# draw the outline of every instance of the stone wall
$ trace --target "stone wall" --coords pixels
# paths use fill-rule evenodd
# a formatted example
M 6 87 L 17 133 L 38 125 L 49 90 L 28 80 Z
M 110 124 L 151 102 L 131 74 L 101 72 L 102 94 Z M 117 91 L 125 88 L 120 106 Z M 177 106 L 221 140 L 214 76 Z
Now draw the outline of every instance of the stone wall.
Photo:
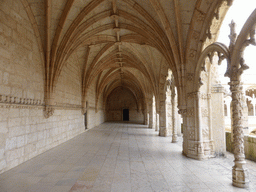
M 82 72 L 81 70 L 83 62 L 80 58 L 82 50 L 75 51 L 67 61 L 58 79 L 55 89 L 55 107 L 53 115 L 46 119 L 43 114 L 44 104 L 44 66 L 43 55 L 39 50 L 39 46 L 32 26 L 21 1 L 3 0 L 0 4 L 0 104 L 0 173 L 1 173 L 30 159 L 41 153 L 54 147 L 76 136 L 84 131 L 84 117 L 81 111 L 81 80 Z M 105 121 L 102 108 L 102 97 L 99 103 L 99 109 L 96 113 L 95 106 L 95 82 L 89 87 L 88 98 L 90 107 L 88 109 L 88 128 L 91 128 Z
M 84 131 L 83 122 L 83 118 L 80 110 L 64 110 L 66 109 L 55 110 L 54 115 L 47 119 L 43 115 L 43 106 L 26 106 L 18 105 L 16 106 L 3 104 L 5 105 L 1 105 L 0 112 L 1 119 L 0 128 L 1 140 L 0 147 L 0 173 L 28 160 L 39 154 L 60 144 L 70 139 Z
M 256 137 L 254 136 L 245 135 L 244 137 L 245 155 L 246 159 L 249 159 L 253 161 L 256 161 Z M 231 139 L 231 134 L 230 132 L 226 132 L 226 141 L 227 151 L 232 152 L 233 154 L 233 149 Z
M 0 94 L 5 96 L 9 96 L 16 97 L 19 99 L 33 99 L 40 100 L 41 103 L 44 98 L 44 76 L 43 63 L 41 55 L 39 51 L 37 41 L 35 37 L 34 32 L 23 6 L 20 1 L 16 1 L 10 0 L 3 0 L 0 4 L 0 76 Z
M 138 106 L 139 107 L 136 102 L 136 100 L 134 96 L 129 90 L 120 88 L 118 89 L 117 89 L 110 94 L 107 100 L 107 111 L 106 113 L 108 122 L 109 121 L 122 121 L 123 119 L 123 109 L 129 109 L 129 121 L 134 122 L 143 123 L 144 121 L 144 116 L 142 112 L 142 110 L 138 110 Z

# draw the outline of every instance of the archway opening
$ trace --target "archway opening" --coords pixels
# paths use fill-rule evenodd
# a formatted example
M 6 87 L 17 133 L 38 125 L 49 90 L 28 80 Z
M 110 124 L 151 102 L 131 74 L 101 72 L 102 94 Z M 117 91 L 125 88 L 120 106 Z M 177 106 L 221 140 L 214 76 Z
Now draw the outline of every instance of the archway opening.
M 135 96 L 131 90 L 125 87 L 120 87 L 115 88 L 109 95 L 108 94 L 106 105 L 106 109 L 107 121 L 130 121 L 136 123 L 143 123 L 144 121 L 144 116 L 143 111 L 138 104 L 138 101 Z

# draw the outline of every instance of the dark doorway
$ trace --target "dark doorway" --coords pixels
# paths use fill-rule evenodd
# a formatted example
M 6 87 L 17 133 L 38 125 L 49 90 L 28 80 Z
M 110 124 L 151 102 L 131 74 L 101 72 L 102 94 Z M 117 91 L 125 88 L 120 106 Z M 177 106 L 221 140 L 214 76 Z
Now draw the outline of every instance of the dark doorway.
M 87 113 L 84 113 L 84 121 L 85 129 L 87 129 Z
M 129 121 L 129 109 L 123 109 L 123 121 Z

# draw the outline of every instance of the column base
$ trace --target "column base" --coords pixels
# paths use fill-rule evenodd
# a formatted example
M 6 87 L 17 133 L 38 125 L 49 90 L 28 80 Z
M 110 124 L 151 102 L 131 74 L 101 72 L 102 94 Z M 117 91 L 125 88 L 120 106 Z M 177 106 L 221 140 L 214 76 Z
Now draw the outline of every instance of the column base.
M 248 169 L 246 168 L 245 167 L 246 162 L 244 161 L 235 161 L 235 164 L 232 169 L 232 185 L 236 187 L 243 188 L 248 188 L 249 186 L 249 178 Z
M 204 160 L 209 158 L 203 154 L 187 154 L 186 156 L 193 159 L 200 160 Z
M 176 134 L 176 137 L 175 134 L 172 138 L 172 143 L 177 143 L 178 142 L 178 138 Z
M 167 135 L 167 131 L 166 127 L 161 127 L 159 131 L 159 136 L 166 137 Z

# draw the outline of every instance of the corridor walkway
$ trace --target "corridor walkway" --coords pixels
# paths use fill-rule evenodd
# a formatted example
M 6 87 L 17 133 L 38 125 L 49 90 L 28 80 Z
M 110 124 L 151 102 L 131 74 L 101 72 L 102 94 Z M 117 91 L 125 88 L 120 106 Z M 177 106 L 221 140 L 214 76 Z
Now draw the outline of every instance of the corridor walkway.
M 179 143 L 173 144 L 170 137 L 159 137 L 155 131 L 147 128 L 143 125 L 112 123 L 106 123 L 84 133 L 65 143 L 34 158 L 19 166 L 0 175 L 0 192 L 20 192 L 24 191 L 47 192 L 53 191 L 56 192 L 82 192 L 88 191 L 92 192 L 96 191 L 103 192 L 112 191 L 117 192 L 132 191 L 136 192 L 140 191 L 144 192 L 157 191 L 172 191 L 176 192 L 187 191 L 205 192 L 210 191 L 222 192 L 241 191 L 256 191 L 256 163 L 248 161 L 248 167 L 250 171 L 250 188 L 246 190 L 233 187 L 231 184 L 231 170 L 233 163 L 233 156 L 228 153 L 227 158 L 216 158 L 204 161 L 198 161 L 184 157 L 181 153 L 181 137 Z

